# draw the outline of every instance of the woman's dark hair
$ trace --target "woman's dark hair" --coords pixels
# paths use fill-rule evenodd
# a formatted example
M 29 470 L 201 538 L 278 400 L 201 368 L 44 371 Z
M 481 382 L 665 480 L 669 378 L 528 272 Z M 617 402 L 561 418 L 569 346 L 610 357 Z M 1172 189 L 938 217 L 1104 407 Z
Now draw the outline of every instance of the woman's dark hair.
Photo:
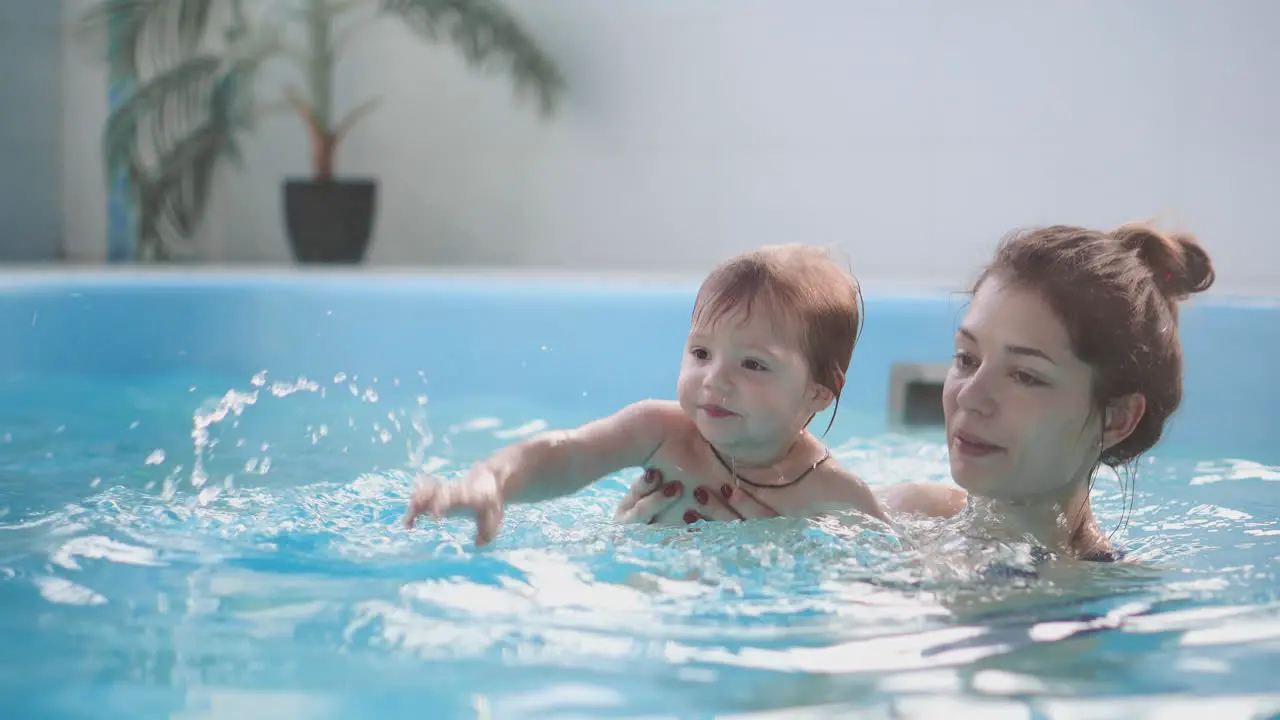
M 1182 354 L 1178 328 L 1178 303 L 1190 295 L 1208 289 L 1216 279 L 1210 258 L 1191 234 L 1165 234 L 1143 223 L 1128 223 L 1108 232 L 1063 225 L 1016 231 L 1003 240 L 995 256 L 973 286 L 974 292 L 988 276 L 1039 292 L 1066 327 L 1076 356 L 1093 368 L 1093 400 L 1100 410 L 1113 399 L 1136 392 L 1146 397 L 1146 411 L 1130 435 L 1102 453 L 1101 462 L 1113 468 L 1129 463 L 1158 443 L 1167 420 L 1178 407 L 1182 397 Z

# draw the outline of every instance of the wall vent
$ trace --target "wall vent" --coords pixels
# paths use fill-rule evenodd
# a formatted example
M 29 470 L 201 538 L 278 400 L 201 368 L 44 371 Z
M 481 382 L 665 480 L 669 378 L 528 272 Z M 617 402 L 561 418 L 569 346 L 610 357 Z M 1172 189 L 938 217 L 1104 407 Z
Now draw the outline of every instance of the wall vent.
M 900 362 L 892 364 L 890 375 L 889 418 L 891 425 L 913 427 L 940 427 L 944 425 L 942 402 L 942 388 L 950 364 L 939 364 Z

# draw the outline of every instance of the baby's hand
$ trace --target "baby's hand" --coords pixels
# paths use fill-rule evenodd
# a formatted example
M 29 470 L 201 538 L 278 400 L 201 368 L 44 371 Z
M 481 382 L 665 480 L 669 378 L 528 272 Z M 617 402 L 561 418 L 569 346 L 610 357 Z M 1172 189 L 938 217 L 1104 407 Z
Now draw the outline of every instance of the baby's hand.
M 463 512 L 469 512 L 475 515 L 477 525 L 476 546 L 481 547 L 491 542 L 498 532 L 503 515 L 503 498 L 496 479 L 491 472 L 481 466 L 476 466 L 464 481 L 457 483 L 446 483 L 434 478 L 422 478 L 417 484 L 412 494 L 410 504 L 404 520 L 405 528 L 412 528 L 418 516 L 429 513 L 437 519 Z

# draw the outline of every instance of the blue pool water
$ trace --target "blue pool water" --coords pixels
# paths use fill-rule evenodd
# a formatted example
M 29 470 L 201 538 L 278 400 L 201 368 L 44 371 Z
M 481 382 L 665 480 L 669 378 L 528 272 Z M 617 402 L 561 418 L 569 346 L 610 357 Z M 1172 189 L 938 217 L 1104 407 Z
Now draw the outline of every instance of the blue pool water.
M 1045 567 L 1038 577 L 981 578 L 992 560 L 1017 565 L 1019 548 L 959 542 L 954 524 L 918 524 L 890 537 L 843 524 L 775 520 L 705 526 L 696 531 L 614 525 L 609 518 L 630 474 L 612 477 L 570 499 L 511 509 L 496 545 L 476 553 L 467 519 L 399 527 L 413 470 L 462 473 L 471 461 L 538 429 L 576 424 L 645 396 L 671 397 L 694 288 L 685 285 L 314 273 L 273 276 L 147 274 L 6 276 L 0 283 L 0 682 L 6 717 L 764 717 L 787 708 L 826 718 L 855 707 L 863 717 L 915 717 L 971 710 L 983 717 L 1161 717 L 1186 704 L 1219 717 L 1261 717 L 1280 709 L 1280 443 L 1280 389 L 1272 373 L 1280 347 L 1280 305 L 1205 300 L 1185 310 L 1186 403 L 1160 446 L 1135 467 L 1136 498 L 1130 507 L 1115 477 L 1099 480 L 1096 508 L 1137 562 L 1128 566 Z M 839 457 L 873 483 L 946 479 L 946 452 L 936 430 L 900 431 L 885 422 L 890 362 L 946 362 L 960 298 L 873 296 L 839 416 L 827 438 Z

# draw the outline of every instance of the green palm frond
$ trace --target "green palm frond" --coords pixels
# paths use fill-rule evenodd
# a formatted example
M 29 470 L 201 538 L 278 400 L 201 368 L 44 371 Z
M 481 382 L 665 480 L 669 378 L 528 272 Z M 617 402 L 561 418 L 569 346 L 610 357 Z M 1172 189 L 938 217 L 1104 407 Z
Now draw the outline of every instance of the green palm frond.
M 497 64 L 512 76 L 517 93 L 534 93 L 544 116 L 553 113 L 565 88 L 565 81 L 552 59 L 540 49 L 515 16 L 496 0 L 381 0 L 382 11 L 400 15 L 412 29 L 433 41 L 448 38 L 472 67 L 487 69 Z
M 239 54 L 234 60 L 210 54 L 195 55 L 139 85 L 109 116 L 104 134 L 103 154 L 109 178 L 124 173 L 138 211 L 138 251 L 159 259 L 169 259 L 196 230 L 204 216 L 211 179 L 219 161 L 239 159 L 239 135 L 248 130 L 252 121 L 253 79 L 269 52 Z
M 236 11 L 237 0 L 103 0 L 79 17 L 78 34 L 95 49 L 95 54 L 117 64 L 120 70 L 133 76 L 141 75 L 146 68 L 164 68 L 186 59 L 197 52 L 218 10 Z M 114 34 L 119 42 L 114 52 L 108 50 L 107 36 Z
M 144 176 L 134 176 L 139 211 L 139 256 L 144 259 L 167 260 L 190 251 L 183 242 L 195 233 L 206 211 L 213 178 L 219 162 L 226 152 L 227 131 L 217 123 L 210 123 L 187 135 L 160 159 L 156 171 Z

